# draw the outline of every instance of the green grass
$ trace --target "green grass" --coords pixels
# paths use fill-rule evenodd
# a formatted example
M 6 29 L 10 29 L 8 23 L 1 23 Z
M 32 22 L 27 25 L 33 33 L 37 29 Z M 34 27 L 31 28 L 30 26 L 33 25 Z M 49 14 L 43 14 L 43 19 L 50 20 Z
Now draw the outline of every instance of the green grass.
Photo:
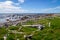
M 43 30 L 37 31 L 34 33 L 33 37 L 32 37 L 33 39 L 32 40 L 60 40 L 60 18 L 56 17 L 52 19 L 46 18 L 45 19 L 37 20 L 37 21 L 33 21 L 32 19 L 31 21 L 27 21 L 26 24 L 31 24 L 32 25 L 32 24 L 42 24 L 45 25 L 45 28 Z M 10 29 L 10 30 L 17 30 L 18 32 L 22 31 L 21 32 L 24 32 L 25 34 L 28 35 L 32 33 L 34 31 L 37 30 L 37 28 L 31 28 L 31 27 L 24 27 L 20 31 L 18 31 L 19 27 L 22 27 L 20 24 L 18 26 L 15 26 L 15 27 L 14 26 L 9 27 L 8 29 Z M 19 38 L 20 40 L 25 40 L 23 36 L 24 34 L 13 34 L 11 33 L 9 34 L 9 36 L 8 36 L 7 40 L 14 40 L 16 39 Z M 6 30 L 6 28 L 3 27 L 3 28 L 0 28 L 0 40 L 3 40 L 3 38 L 2 37 L 9 32 Z M 48 22 L 51 22 L 51 26 L 50 27 L 48 27 Z M 20 25 L 20 26 L 19 26 Z

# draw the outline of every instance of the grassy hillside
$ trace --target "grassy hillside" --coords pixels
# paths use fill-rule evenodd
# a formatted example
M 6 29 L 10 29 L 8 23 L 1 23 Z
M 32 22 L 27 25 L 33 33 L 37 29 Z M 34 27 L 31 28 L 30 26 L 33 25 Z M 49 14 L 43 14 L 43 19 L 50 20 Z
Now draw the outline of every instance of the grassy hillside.
M 57 17 L 49 19 L 49 18 L 45 18 L 46 19 L 36 20 L 36 21 L 31 20 L 31 21 L 27 21 L 26 24 L 31 24 L 32 25 L 32 24 L 42 24 L 45 25 L 45 28 L 43 30 L 37 31 L 34 33 L 33 37 L 32 37 L 33 39 L 32 40 L 60 40 L 60 18 Z M 33 31 L 37 30 L 37 28 L 31 28 L 31 27 L 22 27 L 22 25 L 19 24 L 19 25 L 16 26 L 11 26 L 8 28 L 9 30 L 16 30 L 17 32 L 24 32 L 24 34 L 14 34 L 14 33 L 8 32 L 8 30 L 5 28 L 4 27 L 0 28 L 0 40 L 3 40 L 3 37 L 4 35 L 7 35 L 7 40 L 16 40 L 17 38 L 19 38 L 19 40 L 25 40 L 23 36 L 24 36 L 24 34 L 27 35 L 31 34 L 31 33 L 33 33 Z M 48 23 L 50 22 L 51 23 L 51 26 L 49 28 Z M 19 29 L 19 27 L 22 27 L 22 29 L 21 30 L 18 30 Z M 20 26 L 19 25 L 20 25 Z M 8 35 L 9 34 L 9 35 Z

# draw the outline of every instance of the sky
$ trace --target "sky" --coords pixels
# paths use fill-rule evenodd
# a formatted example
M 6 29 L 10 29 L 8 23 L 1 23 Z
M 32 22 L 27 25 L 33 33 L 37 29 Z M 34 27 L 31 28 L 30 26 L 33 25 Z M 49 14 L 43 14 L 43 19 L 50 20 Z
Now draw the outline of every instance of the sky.
M 0 0 L 0 13 L 60 13 L 60 0 Z

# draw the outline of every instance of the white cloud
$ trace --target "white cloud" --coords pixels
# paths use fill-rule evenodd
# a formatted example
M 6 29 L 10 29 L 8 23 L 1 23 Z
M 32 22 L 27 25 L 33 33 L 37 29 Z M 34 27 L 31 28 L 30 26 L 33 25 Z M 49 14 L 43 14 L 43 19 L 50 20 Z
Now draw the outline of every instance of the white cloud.
M 52 8 L 40 9 L 29 9 L 31 10 L 22 9 L 22 7 L 15 6 L 12 4 L 17 4 L 19 3 L 15 3 L 11 1 L 8 0 L 4 2 L 0 2 L 0 13 L 59 13 L 60 11 L 60 6 L 59 6 Z M 23 2 L 22 1 L 22 3 L 23 3 Z
M 32 9 L 28 12 L 31 13 L 60 13 L 60 6 L 56 6 L 58 7 L 51 8 L 39 9 Z
M 17 0 L 19 1 L 17 2 L 24 3 L 25 0 Z
M 23 13 L 28 11 L 23 9 L 21 7 L 17 7 L 12 4 L 16 4 L 14 2 L 10 1 L 6 1 L 4 2 L 0 2 L 0 13 Z
M 16 0 L 20 3 L 24 3 L 25 0 Z M 11 0 L 5 0 L 8 1 L 13 1 Z
M 42 13 L 60 13 L 60 6 L 58 6 L 54 8 L 50 8 L 42 9 L 39 11 Z

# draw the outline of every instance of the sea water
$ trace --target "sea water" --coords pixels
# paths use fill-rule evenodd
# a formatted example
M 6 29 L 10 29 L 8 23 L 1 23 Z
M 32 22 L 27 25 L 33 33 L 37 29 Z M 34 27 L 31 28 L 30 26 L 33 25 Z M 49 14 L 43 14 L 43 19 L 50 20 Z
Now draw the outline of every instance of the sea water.
M 4 23 L 8 21 L 5 20 L 8 18 L 2 18 L 4 19 L 0 18 L 0 23 Z M 8 19 L 11 21 L 16 21 L 18 19 Z
M 4 19 L 0 19 L 0 23 L 2 23 L 6 22 L 5 17 Z

